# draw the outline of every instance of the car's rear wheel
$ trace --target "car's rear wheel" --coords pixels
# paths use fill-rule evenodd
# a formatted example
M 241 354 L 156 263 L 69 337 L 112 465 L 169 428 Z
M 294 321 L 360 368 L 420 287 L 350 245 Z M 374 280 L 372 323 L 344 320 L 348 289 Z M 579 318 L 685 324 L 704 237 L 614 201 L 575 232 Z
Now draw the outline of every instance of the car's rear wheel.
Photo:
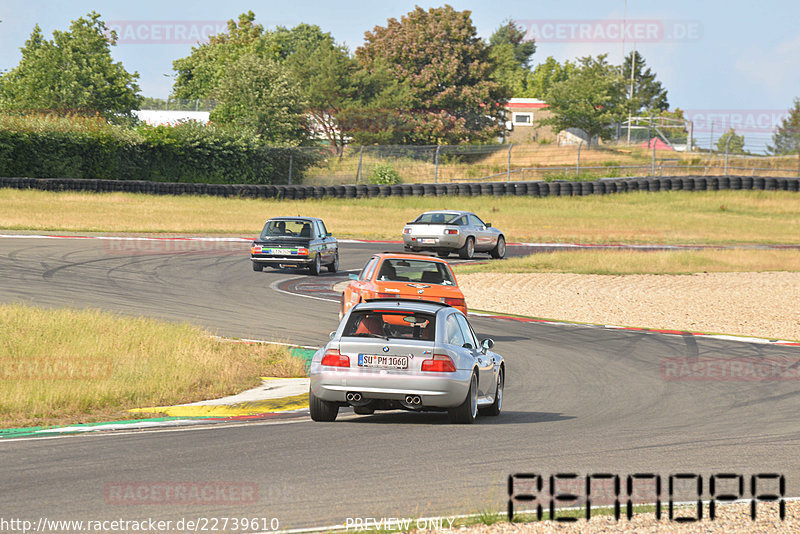
M 315 396 L 313 392 L 309 392 L 309 403 L 310 415 L 313 421 L 328 422 L 336 421 L 335 420 L 338 414 L 339 406 L 335 403 L 322 400 Z
M 449 410 L 448 415 L 451 423 L 462 424 L 473 424 L 478 414 L 477 401 L 477 376 L 474 372 L 470 381 L 470 387 L 466 397 L 463 403 L 457 407 Z
M 263 270 L 263 265 L 255 262 L 252 262 L 252 265 L 253 271 L 260 272 L 264 271 Z
M 310 273 L 315 276 L 320 274 L 321 268 L 321 260 L 320 255 L 321 254 L 317 253 L 313 261 L 309 267 Z
M 437 251 L 438 256 L 445 259 L 449 257 L 450 251 L 446 249 L 441 249 Z
M 501 259 L 505 256 L 506 250 L 506 243 L 504 238 L 501 234 L 498 238 L 496 245 L 490 252 L 491 256 L 496 259 Z
M 468 237 L 464 245 L 459 249 L 458 254 L 461 259 L 471 259 L 474 254 L 474 237 Z
M 329 272 L 334 273 L 336 273 L 339 267 L 339 260 L 338 249 L 335 253 L 333 262 L 327 266 Z
M 495 398 L 493 404 L 485 408 L 479 410 L 482 415 L 496 416 L 500 414 L 502 406 L 504 383 L 504 368 L 501 366 L 498 376 L 497 388 L 495 394 Z

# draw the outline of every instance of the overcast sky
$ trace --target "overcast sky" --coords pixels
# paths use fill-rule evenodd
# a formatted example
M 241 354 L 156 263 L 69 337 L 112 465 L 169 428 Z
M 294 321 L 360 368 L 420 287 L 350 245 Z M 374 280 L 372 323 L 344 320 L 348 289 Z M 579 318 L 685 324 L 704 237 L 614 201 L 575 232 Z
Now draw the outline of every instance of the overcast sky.
M 458 10 L 469 9 L 480 36 L 487 38 L 506 19 L 513 19 L 525 26 L 531 36 L 538 36 L 534 65 L 551 55 L 560 61 L 607 52 L 612 63 L 620 63 L 623 54 L 636 46 L 667 89 L 671 108 L 680 107 L 694 116 L 697 138 L 714 122 L 715 136 L 732 123 L 753 145 L 757 138 L 768 139 L 776 124 L 800 92 L 800 2 L 765 0 L 757 2 L 737 0 L 646 2 L 641 0 L 571 1 L 494 0 L 449 2 Z M 77 0 L 69 2 L 38 0 L 4 0 L 0 5 L 0 71 L 15 67 L 20 59 L 20 49 L 37 22 L 49 39 L 54 29 L 67 29 L 70 21 L 95 9 L 122 34 L 120 42 L 111 52 L 130 71 L 138 71 L 143 95 L 166 98 L 172 86 L 172 60 L 189 54 L 194 40 L 225 25 L 225 21 L 251 9 L 260 23 L 269 29 L 279 25 L 290 27 L 302 22 L 318 25 L 352 50 L 363 43 L 364 32 L 392 17 L 400 18 L 417 4 L 425 8 L 441 6 L 441 2 L 317 0 L 271 1 L 199 0 L 112 2 Z M 625 17 L 629 25 L 624 43 L 620 36 L 619 25 Z

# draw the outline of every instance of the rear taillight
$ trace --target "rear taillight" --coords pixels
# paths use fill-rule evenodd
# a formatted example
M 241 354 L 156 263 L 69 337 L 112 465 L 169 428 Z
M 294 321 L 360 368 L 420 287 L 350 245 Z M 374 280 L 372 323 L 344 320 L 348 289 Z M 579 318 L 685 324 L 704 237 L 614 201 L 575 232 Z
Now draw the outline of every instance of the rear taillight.
M 321 361 L 321 365 L 339 367 L 350 367 L 349 357 L 345 355 L 340 354 L 340 350 L 331 349 L 326 352 Z
M 452 235 L 456 235 L 460 232 L 456 229 L 445 229 L 444 233 L 447 234 Z
M 403 231 L 404 234 L 410 234 L 411 232 L 411 228 L 409 227 L 405 227 Z
M 308 255 L 309 253 L 308 249 L 306 248 L 298 248 L 298 254 L 301 255 Z
M 434 354 L 432 359 L 423 360 L 421 369 L 422 371 L 437 372 L 455 372 L 456 370 L 453 360 L 449 356 L 442 354 Z
M 439 300 L 443 303 L 455 307 L 465 307 L 465 299 L 461 298 L 455 298 L 443 297 Z

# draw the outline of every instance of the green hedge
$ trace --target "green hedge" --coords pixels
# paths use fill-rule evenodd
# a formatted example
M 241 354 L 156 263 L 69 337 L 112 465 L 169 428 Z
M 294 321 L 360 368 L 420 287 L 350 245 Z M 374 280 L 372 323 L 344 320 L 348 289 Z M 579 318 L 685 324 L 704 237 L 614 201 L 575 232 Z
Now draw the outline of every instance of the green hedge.
M 100 118 L 39 115 L 35 116 L 0 116 L 0 176 L 12 177 L 109 179 L 207 183 L 276 184 L 287 183 L 291 158 L 293 183 L 300 183 L 303 170 L 313 164 L 316 156 L 312 153 L 294 148 L 270 147 L 261 144 L 251 135 L 213 126 L 204 126 L 193 122 L 174 126 L 153 126 L 141 125 L 132 127 L 109 124 Z

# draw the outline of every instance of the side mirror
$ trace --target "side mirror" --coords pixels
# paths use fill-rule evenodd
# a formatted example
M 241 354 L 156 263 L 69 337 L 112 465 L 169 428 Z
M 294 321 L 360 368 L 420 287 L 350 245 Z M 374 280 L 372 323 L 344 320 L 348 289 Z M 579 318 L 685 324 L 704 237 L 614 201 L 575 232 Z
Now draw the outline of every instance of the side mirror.
M 330 331 L 329 338 L 332 339 L 335 337 L 336 333 L 336 331 L 332 331 L 331 333 Z
M 358 275 L 356 274 L 351 273 L 350 275 L 349 273 L 349 279 L 352 280 L 356 280 L 358 279 Z
M 491 338 L 487 338 L 487 339 L 482 340 L 481 345 L 482 349 L 485 351 L 492 349 L 494 346 L 494 342 Z
M 332 235 L 332 233 L 331 232 L 327 232 L 326 235 L 326 237 L 331 237 Z
M 490 223 L 486 223 L 486 227 L 489 228 L 493 227 L 492 226 L 492 224 Z

